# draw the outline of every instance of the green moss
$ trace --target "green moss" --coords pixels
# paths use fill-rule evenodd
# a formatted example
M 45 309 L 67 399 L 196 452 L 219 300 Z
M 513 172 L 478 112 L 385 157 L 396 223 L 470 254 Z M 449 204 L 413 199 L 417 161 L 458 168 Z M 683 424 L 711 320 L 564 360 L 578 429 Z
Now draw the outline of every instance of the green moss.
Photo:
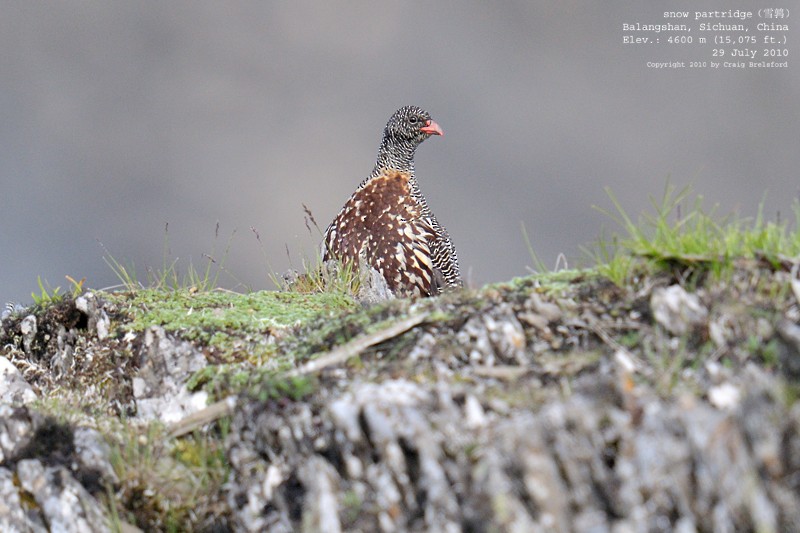
M 780 341 L 776 338 L 774 338 L 759 348 L 760 355 L 763 362 L 767 367 L 773 368 L 779 365 L 780 361 Z
M 155 289 L 147 289 L 130 293 L 115 293 L 102 295 L 117 304 L 126 317 L 121 327 L 123 331 L 139 332 L 158 324 L 168 331 L 178 333 L 183 338 L 211 348 L 224 360 L 232 357 L 235 361 L 244 358 L 259 361 L 262 357 L 274 355 L 274 345 L 267 341 L 267 335 L 282 329 L 297 326 L 316 317 L 329 317 L 356 307 L 356 303 L 350 298 L 341 294 L 329 293 L 306 294 L 263 291 L 244 294 L 223 291 L 195 292 L 188 290 L 167 291 Z
M 268 368 L 255 368 L 238 364 L 209 366 L 197 372 L 187 383 L 187 388 L 193 391 L 203 388 L 210 396 L 212 401 L 234 394 L 244 394 L 263 401 L 270 399 L 288 398 L 298 401 L 311 395 L 317 390 L 317 380 L 312 376 L 304 376 L 286 377 L 281 375 L 281 371 L 289 367 L 288 360 L 286 365 L 277 366 L 272 365 Z
M 342 511 L 342 518 L 345 524 L 354 524 L 362 510 L 363 502 L 355 490 L 350 489 L 343 494 L 341 503 Z
M 629 349 L 637 347 L 642 341 L 641 336 L 638 331 L 634 330 L 635 331 L 629 331 L 622 334 L 619 339 L 617 339 L 620 344 Z
M 800 399 L 800 384 L 795 383 L 791 382 L 786 382 L 781 388 L 778 392 L 784 403 L 787 408 L 793 407 L 796 402 Z
M 507 290 L 527 293 L 534 291 L 545 294 L 560 294 L 565 290 L 572 287 L 577 283 L 590 280 L 598 277 L 599 273 L 594 269 L 572 269 L 553 272 L 538 273 L 527 276 L 514 278 L 507 282 L 493 283 L 485 286 L 482 290 L 482 292 L 489 290 Z
M 210 328 L 216 330 L 228 328 L 237 328 L 249 330 L 262 330 L 266 328 L 292 326 L 326 311 L 332 313 L 354 308 L 354 301 L 340 294 L 324 293 L 313 294 L 285 293 L 262 291 L 246 294 L 218 291 L 194 294 L 189 291 L 165 291 L 149 289 L 122 296 L 123 302 L 131 314 L 131 322 L 125 326 L 132 330 L 142 330 L 154 324 L 159 324 L 170 330 L 187 330 L 187 334 Z M 121 295 L 109 295 L 118 301 Z

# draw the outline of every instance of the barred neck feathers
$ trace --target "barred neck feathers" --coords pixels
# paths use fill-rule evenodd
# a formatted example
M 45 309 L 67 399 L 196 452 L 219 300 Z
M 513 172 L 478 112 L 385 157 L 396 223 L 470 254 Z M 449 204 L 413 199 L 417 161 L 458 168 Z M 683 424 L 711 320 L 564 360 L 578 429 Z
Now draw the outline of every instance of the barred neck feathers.
M 384 130 L 375 166 L 371 174 L 362 184 L 388 170 L 394 170 L 409 174 L 412 179 L 413 186 L 416 190 L 416 184 L 413 180 L 414 176 L 414 164 L 413 160 L 416 149 L 422 142 L 432 135 L 443 135 L 441 128 L 431 118 L 428 112 L 416 106 L 406 106 L 397 110 L 388 121 Z
M 419 144 L 406 140 L 398 140 L 393 138 L 388 135 L 388 131 L 385 131 L 378 154 L 376 164 L 371 176 L 377 176 L 382 172 L 388 170 L 395 170 L 410 174 L 413 178 L 414 172 L 414 164 L 413 159 L 416 149 Z
M 388 142 L 386 137 L 384 137 L 375 166 L 370 176 L 361 182 L 361 188 L 372 179 L 379 176 L 385 172 L 391 170 L 403 172 L 409 176 L 408 182 L 411 190 L 411 195 L 420 207 L 422 215 L 426 217 L 434 217 L 420 189 L 417 181 L 415 177 L 415 173 L 413 157 L 418 144 L 405 143 L 399 144 Z

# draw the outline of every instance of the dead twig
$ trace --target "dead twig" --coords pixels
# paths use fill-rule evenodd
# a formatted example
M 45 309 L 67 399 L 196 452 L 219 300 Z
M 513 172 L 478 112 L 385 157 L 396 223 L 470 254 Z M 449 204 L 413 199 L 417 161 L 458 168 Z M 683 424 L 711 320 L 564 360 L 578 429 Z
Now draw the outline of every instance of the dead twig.
M 413 328 L 426 320 L 429 313 L 422 313 L 394 323 L 383 329 L 373 333 L 363 335 L 335 349 L 308 362 L 296 369 L 287 373 L 286 377 L 294 377 L 314 373 L 330 366 L 345 362 L 350 358 L 359 354 L 367 348 L 395 337 Z
M 215 421 L 221 418 L 232 414 L 236 406 L 238 398 L 235 394 L 212 404 L 199 411 L 193 413 L 172 425 L 169 430 L 168 435 L 171 437 L 179 437 L 187 434 L 207 424 Z
M 533 369 L 529 367 L 505 365 L 490 366 L 484 365 L 474 365 L 471 369 L 474 374 L 479 377 L 483 377 L 499 379 L 509 381 L 514 381 L 533 371 Z

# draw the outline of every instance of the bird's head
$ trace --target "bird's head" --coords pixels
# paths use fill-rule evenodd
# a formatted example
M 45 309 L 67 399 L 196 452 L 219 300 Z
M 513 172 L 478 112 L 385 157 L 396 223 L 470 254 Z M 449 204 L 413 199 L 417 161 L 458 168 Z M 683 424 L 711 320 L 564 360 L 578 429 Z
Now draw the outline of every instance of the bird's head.
M 443 131 L 439 125 L 431 119 L 430 115 L 427 111 L 415 106 L 406 106 L 397 110 L 388 121 L 384 133 L 384 141 L 401 144 L 411 144 L 415 147 L 432 135 L 443 135 Z

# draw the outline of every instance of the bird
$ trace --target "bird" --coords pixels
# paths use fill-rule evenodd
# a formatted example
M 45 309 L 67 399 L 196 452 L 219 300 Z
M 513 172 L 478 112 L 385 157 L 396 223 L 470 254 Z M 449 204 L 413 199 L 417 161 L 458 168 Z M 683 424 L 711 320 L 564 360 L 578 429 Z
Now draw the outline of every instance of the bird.
M 422 297 L 435 296 L 444 291 L 461 287 L 462 283 L 456 249 L 447 231 L 436 219 L 420 189 L 415 175 L 414 154 L 419 145 L 431 136 L 443 136 L 443 131 L 428 112 L 417 106 L 404 106 L 393 113 L 385 127 L 376 162 L 371 174 L 362 181 L 327 228 L 323 237 L 322 251 L 323 261 L 335 259 L 341 262 L 348 262 L 361 269 L 366 265 L 381 275 L 390 292 L 397 297 Z

